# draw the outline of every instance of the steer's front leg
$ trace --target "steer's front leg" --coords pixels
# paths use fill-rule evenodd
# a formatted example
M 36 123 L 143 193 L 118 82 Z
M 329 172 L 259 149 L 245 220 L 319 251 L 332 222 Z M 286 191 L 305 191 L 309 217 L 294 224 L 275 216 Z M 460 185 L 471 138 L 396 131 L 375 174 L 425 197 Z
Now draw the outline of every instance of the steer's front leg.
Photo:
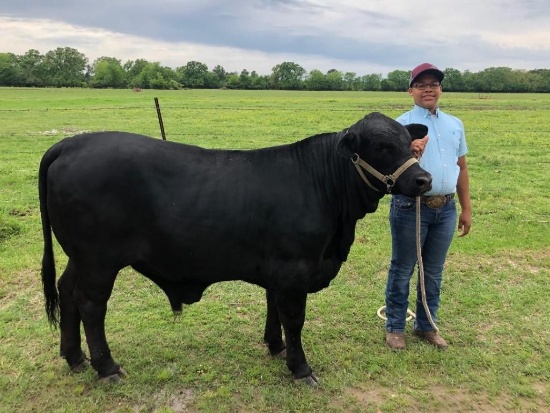
M 291 292 L 287 291 L 279 291 L 275 293 L 276 301 L 280 319 L 285 333 L 286 345 L 286 363 L 293 375 L 295 379 L 303 379 L 310 384 L 316 384 L 317 380 L 310 367 L 306 359 L 301 340 L 301 332 L 304 324 L 306 307 L 307 293 L 301 293 Z

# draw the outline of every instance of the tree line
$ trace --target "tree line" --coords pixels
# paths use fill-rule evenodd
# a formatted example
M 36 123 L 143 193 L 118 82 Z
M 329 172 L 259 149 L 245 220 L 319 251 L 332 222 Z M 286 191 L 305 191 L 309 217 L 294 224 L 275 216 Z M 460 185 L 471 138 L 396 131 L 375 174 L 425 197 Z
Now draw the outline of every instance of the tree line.
M 32 48 L 24 54 L 0 53 L 0 86 L 37 87 L 137 88 L 144 89 L 172 89 L 193 88 L 214 89 L 219 88 L 260 90 L 265 89 L 329 91 L 407 91 L 410 71 L 394 70 L 385 77 L 380 74 L 357 75 L 353 72 L 343 72 L 333 68 L 325 73 L 316 69 L 308 72 L 295 62 L 283 62 L 274 66 L 270 75 L 260 75 L 255 71 L 228 72 L 219 64 L 210 71 L 206 64 L 194 60 L 174 69 L 143 59 L 124 62 L 114 57 L 100 57 L 91 64 L 86 56 L 74 48 L 59 47 L 44 54 Z M 504 67 L 491 67 L 476 73 L 449 68 L 443 70 L 445 74 L 444 91 L 490 93 L 517 93 L 521 92 L 538 93 L 550 93 L 550 69 L 521 70 Z

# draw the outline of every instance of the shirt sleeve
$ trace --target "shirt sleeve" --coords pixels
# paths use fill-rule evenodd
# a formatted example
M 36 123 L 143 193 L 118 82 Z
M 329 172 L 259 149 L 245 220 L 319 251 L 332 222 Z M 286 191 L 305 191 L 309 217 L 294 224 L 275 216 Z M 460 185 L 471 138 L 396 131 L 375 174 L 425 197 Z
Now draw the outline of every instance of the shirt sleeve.
M 461 120 L 457 119 L 461 127 L 461 131 L 462 131 L 459 144 L 458 156 L 460 157 L 464 156 L 468 153 L 468 149 L 466 141 L 465 133 L 465 129 L 463 124 Z

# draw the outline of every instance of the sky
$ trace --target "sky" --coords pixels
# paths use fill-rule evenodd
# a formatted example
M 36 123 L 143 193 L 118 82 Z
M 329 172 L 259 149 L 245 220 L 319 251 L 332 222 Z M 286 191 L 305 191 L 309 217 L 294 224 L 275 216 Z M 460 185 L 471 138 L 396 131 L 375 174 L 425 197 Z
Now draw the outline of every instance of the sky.
M 122 61 L 145 59 L 174 69 L 192 61 L 204 62 L 211 71 L 218 64 L 229 72 L 254 71 L 262 75 L 271 74 L 273 66 L 286 61 L 297 63 L 308 72 L 317 69 L 325 73 L 331 69 L 363 75 L 380 74 L 384 77 L 393 70 L 410 70 L 420 63 L 429 62 L 439 67 L 475 72 L 492 67 L 508 67 L 514 69 L 550 69 L 550 0 L 443 0 L 439 2 L 424 0 L 109 0 L 80 1 L 71 0 L 0 0 L 0 51 L 21 55 L 33 48 L 44 54 L 59 47 L 75 48 L 89 59 L 90 63 L 102 56 L 114 57 Z

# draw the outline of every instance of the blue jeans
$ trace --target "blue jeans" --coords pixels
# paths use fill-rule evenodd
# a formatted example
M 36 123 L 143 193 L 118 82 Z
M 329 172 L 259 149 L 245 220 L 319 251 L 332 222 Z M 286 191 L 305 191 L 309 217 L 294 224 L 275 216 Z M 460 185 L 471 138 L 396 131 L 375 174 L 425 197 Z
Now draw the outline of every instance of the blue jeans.
M 389 218 L 392 238 L 392 254 L 386 288 L 386 331 L 396 333 L 404 332 L 408 306 L 409 284 L 417 263 L 416 238 L 416 200 L 400 195 L 393 195 L 391 202 Z M 455 199 L 438 209 L 432 209 L 421 203 L 421 234 L 422 256 L 427 301 L 433 320 L 436 321 L 436 314 L 439 307 L 443 267 L 447 253 L 455 232 L 457 215 Z M 420 286 L 418 282 L 417 289 L 415 330 L 426 331 L 433 330 L 423 306 Z

